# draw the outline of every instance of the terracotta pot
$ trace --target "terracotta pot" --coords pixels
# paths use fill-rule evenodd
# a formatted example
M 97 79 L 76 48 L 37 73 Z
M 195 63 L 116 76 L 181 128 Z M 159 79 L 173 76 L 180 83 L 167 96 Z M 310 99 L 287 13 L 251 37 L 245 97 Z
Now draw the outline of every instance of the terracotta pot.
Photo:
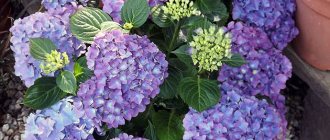
M 301 58 L 305 60 L 305 61 L 313 66 L 322 70 L 330 70 L 330 0 L 296 0 L 297 4 L 296 21 L 298 27 L 300 31 L 300 33 L 296 40 L 294 41 L 295 45 L 295 50 Z

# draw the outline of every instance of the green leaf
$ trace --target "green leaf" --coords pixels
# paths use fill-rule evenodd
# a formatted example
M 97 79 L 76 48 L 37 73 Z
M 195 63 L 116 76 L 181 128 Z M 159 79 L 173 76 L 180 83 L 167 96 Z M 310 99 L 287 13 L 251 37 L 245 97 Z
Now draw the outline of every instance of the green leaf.
M 157 140 L 157 135 L 156 134 L 154 125 L 148 120 L 148 126 L 145 131 L 144 133 L 144 137 L 151 140 Z
M 200 112 L 209 108 L 215 105 L 219 102 L 220 98 L 220 92 L 216 81 L 213 81 L 206 79 L 188 77 L 183 79 L 182 79 L 179 85 L 178 91 L 180 96 L 183 100 L 186 103 L 191 107 Z
M 170 58 L 169 61 L 169 65 L 170 65 L 181 71 L 183 75 L 183 77 L 192 77 L 196 75 L 198 71 L 197 70 L 193 64 L 186 64 L 177 58 Z
M 211 26 L 215 24 L 213 24 L 209 21 L 208 20 L 207 18 L 199 16 L 191 16 L 193 17 L 189 17 L 184 23 L 182 27 L 182 28 L 187 30 L 187 34 L 186 32 L 188 39 L 188 41 L 191 41 L 193 38 L 194 33 L 195 35 L 195 30 L 199 28 L 203 29 L 207 29 Z
M 56 83 L 56 79 L 52 77 L 41 77 L 35 81 L 34 85 L 29 88 L 28 89 L 25 94 L 23 102 L 24 104 L 25 105 L 34 109 L 43 109 L 51 106 L 56 103 L 67 95 L 67 94 L 57 87 Z
M 197 0 L 196 3 L 196 4 L 199 8 L 201 10 L 202 14 L 206 16 L 209 20 L 214 22 L 225 21 L 228 19 L 229 15 L 229 14 L 225 5 L 221 0 Z
M 231 58 L 226 58 L 221 61 L 228 65 L 232 67 L 239 67 L 245 64 L 246 63 L 243 57 L 239 54 L 233 54 Z
M 169 19 L 169 15 L 165 14 L 161 7 L 162 6 L 157 6 L 153 8 L 152 11 L 152 21 L 157 25 L 160 27 L 168 27 L 172 25 L 172 22 L 170 18 Z
M 87 7 L 85 8 L 79 9 L 77 12 L 70 17 L 70 22 L 72 34 L 76 37 L 82 41 L 86 43 L 92 43 L 92 42 L 94 39 L 95 35 L 101 31 L 101 25 L 102 23 L 107 21 L 111 21 L 111 17 L 107 14 L 101 10 L 96 8 Z
M 74 67 L 74 75 L 77 81 L 78 86 L 79 84 L 84 82 L 89 79 L 90 79 L 93 74 L 93 71 L 88 68 L 87 63 L 86 57 L 85 56 L 80 58 L 75 62 Z
M 164 82 L 160 87 L 160 92 L 159 96 L 165 99 L 175 98 L 177 95 L 177 88 L 180 81 L 183 77 L 183 76 L 180 70 L 174 67 L 169 67 L 168 74 L 169 72 L 169 75 L 167 79 L 166 78 Z
M 152 119 L 153 124 L 155 124 L 155 128 L 157 136 L 159 140 L 181 140 L 183 136 L 184 132 L 183 123 L 182 125 L 182 120 L 179 116 L 175 116 L 177 115 L 173 113 L 175 112 L 169 113 L 165 111 L 160 111 L 158 112 L 153 114 Z
M 56 50 L 57 47 L 56 47 L 50 39 L 40 38 L 30 38 L 29 43 L 30 41 L 30 53 L 32 56 L 34 58 L 38 60 L 44 60 L 46 59 L 45 55 L 51 53 L 52 50 Z
M 121 30 L 125 33 L 129 33 L 129 31 L 122 28 L 120 24 L 116 22 L 111 21 L 107 21 L 102 23 L 101 22 L 100 28 L 101 26 L 101 32 L 108 32 L 116 29 Z
M 56 82 L 58 87 L 63 91 L 67 93 L 75 94 L 76 88 L 77 88 L 77 84 L 76 79 L 73 73 L 69 71 L 65 71 L 67 70 L 63 71 L 56 77 Z
M 147 0 L 126 0 L 121 10 L 121 17 L 123 22 L 125 23 L 129 23 L 133 24 L 133 28 L 137 28 L 144 24 L 146 22 L 150 12 L 150 8 L 148 4 Z
M 174 53 L 180 60 L 186 64 L 193 64 L 193 62 L 190 54 L 189 53 L 190 46 L 188 44 L 184 45 L 180 47 L 171 53 Z

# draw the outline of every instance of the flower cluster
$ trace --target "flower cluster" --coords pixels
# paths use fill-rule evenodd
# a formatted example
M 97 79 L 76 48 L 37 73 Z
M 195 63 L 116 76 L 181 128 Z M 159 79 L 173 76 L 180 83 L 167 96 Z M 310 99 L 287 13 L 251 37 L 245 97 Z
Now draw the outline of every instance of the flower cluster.
M 259 94 L 264 95 L 270 97 L 276 106 L 284 111 L 284 97 L 280 94 L 280 90 L 285 88 L 285 84 L 289 77 L 291 77 L 292 67 L 291 63 L 286 57 L 281 54 L 279 50 L 275 49 L 272 45 L 267 36 L 261 29 L 256 28 L 245 25 L 239 22 L 237 23 L 231 22 L 226 30 L 231 33 L 232 37 L 232 52 L 241 54 L 244 57 L 247 63 L 241 67 L 235 68 L 224 65 L 220 71 L 218 79 L 222 84 L 222 88 L 229 89 L 233 87 L 238 88 L 243 91 L 244 94 L 251 95 L 255 95 Z
M 41 69 L 39 68 L 40 62 L 36 60 L 30 55 L 29 48 L 29 38 L 47 38 L 52 40 L 58 48 L 58 51 L 67 53 L 70 59 L 74 56 L 80 54 L 81 43 L 77 39 L 73 37 L 70 31 L 68 22 L 63 19 L 58 15 L 52 15 L 48 13 L 42 13 L 38 12 L 34 14 L 24 18 L 15 20 L 14 24 L 10 30 L 12 34 L 11 40 L 10 40 L 12 44 L 11 49 L 13 50 L 16 63 L 14 67 L 15 69 L 15 74 L 21 78 L 24 82 L 27 87 L 31 86 L 37 78 L 41 77 Z M 64 69 L 70 69 L 70 66 L 69 66 Z
M 126 134 L 127 133 L 122 133 L 120 134 L 119 135 L 119 136 L 115 138 L 111 139 L 112 140 L 146 140 L 148 139 L 140 138 L 134 138 L 134 136 Z
M 49 10 L 50 9 L 54 9 L 59 8 L 69 3 L 76 2 L 78 1 L 85 5 L 86 5 L 89 0 L 42 0 L 42 4 L 45 8 Z
M 150 98 L 154 98 L 159 92 L 159 87 L 163 82 L 164 78 L 168 77 L 167 70 L 168 63 L 165 59 L 165 55 L 158 50 L 157 46 L 149 41 L 146 36 L 141 37 L 136 35 L 123 34 L 120 30 L 112 30 L 114 31 L 98 34 L 93 43 L 86 54 L 87 62 L 89 68 L 94 71 L 95 76 L 81 85 L 77 95 L 80 99 L 74 104 L 87 112 L 87 116 L 91 118 L 97 126 L 100 126 L 103 121 L 111 128 L 117 127 L 125 123 L 125 120 L 129 120 L 145 110 L 146 105 L 150 103 Z
M 117 22 L 121 22 L 121 9 L 124 4 L 125 0 L 102 0 L 103 4 L 103 11 L 104 11 L 109 14 L 113 19 L 113 21 Z M 154 7 L 158 5 L 162 5 L 163 3 L 167 1 L 168 0 L 148 0 L 149 5 L 150 7 Z
M 174 20 L 180 20 L 180 19 L 185 17 L 189 17 L 193 15 L 195 15 L 199 13 L 196 7 L 193 6 L 193 1 L 187 0 L 170 0 L 165 4 L 167 5 L 162 6 L 162 8 L 164 11 L 164 13 L 170 15 L 170 18 Z
M 66 4 L 60 7 L 53 9 L 49 9 L 48 8 L 47 13 L 51 15 L 62 19 L 62 21 L 65 25 L 69 25 L 70 20 L 70 16 L 75 13 L 78 9 L 78 8 L 82 8 L 82 6 L 81 5 L 77 5 L 77 3 L 73 2 Z
M 199 67 L 199 70 L 205 70 L 209 71 L 218 70 L 221 65 L 222 67 L 222 63 L 221 61 L 226 58 L 230 58 L 231 56 L 231 42 L 229 36 L 229 34 L 225 34 L 224 30 L 221 28 L 217 28 L 213 26 L 212 26 L 208 29 L 197 29 L 196 31 L 197 35 L 193 37 L 193 41 L 189 43 L 192 48 L 192 55 L 193 62 L 196 66 L 197 63 Z
M 233 19 L 239 19 L 245 22 L 250 25 L 262 28 L 268 35 L 271 40 L 278 49 L 283 50 L 292 39 L 298 34 L 298 30 L 295 26 L 294 20 L 292 19 L 293 13 L 296 9 L 294 0 L 275 0 L 277 1 L 270 0 L 266 0 L 260 1 L 262 0 L 250 1 L 234 0 L 233 5 L 234 6 L 233 11 Z
M 281 122 L 279 115 L 276 111 L 276 109 L 270 105 L 264 100 L 259 100 L 254 97 L 241 96 L 240 90 L 232 89 L 227 91 L 222 92 L 224 94 L 220 103 L 210 109 L 202 112 L 198 112 L 192 109 L 187 113 L 183 121 L 183 125 L 185 129 L 183 140 L 195 140 L 228 139 L 232 140 L 245 139 L 255 139 L 260 140 L 265 139 L 269 140 L 278 137 L 284 137 L 280 136 L 283 128 Z
M 94 130 L 93 123 L 84 116 L 84 112 L 78 110 L 72 105 L 73 101 L 70 97 L 62 100 L 49 108 L 42 110 L 37 110 L 35 114 L 33 113 L 28 116 L 27 121 L 25 125 L 25 129 L 24 138 L 28 140 L 43 140 L 64 139 L 68 140 L 77 139 L 77 140 L 84 139 L 93 139 L 92 134 Z
M 46 59 L 40 65 L 41 70 L 45 73 L 48 74 L 57 70 L 64 68 L 70 62 L 67 54 L 65 53 L 67 52 L 62 53 L 55 51 L 57 50 L 52 50 L 50 54 L 46 54 L 45 57 Z

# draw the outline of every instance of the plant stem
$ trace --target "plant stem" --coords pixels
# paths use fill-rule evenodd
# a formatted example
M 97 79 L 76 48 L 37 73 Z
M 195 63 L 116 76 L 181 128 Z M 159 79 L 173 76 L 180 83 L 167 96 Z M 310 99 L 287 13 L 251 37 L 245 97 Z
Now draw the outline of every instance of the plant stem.
M 172 51 L 173 51 L 174 48 L 173 48 L 176 42 L 177 42 L 177 38 L 178 38 L 181 25 L 180 19 L 177 23 L 176 25 L 175 23 L 175 28 L 174 33 L 171 40 L 168 50 L 168 54 Z

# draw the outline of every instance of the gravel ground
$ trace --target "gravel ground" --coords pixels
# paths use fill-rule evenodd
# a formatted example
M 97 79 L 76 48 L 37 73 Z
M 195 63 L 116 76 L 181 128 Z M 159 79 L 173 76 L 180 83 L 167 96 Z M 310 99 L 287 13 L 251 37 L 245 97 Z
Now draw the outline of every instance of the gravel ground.
M 22 104 L 23 98 L 23 94 L 26 89 L 20 79 L 13 74 L 14 69 L 13 68 L 14 63 L 14 59 L 11 52 L 7 45 L 5 49 L 1 49 L 4 51 L 0 53 L 3 54 L 0 58 L 0 140 L 21 140 L 21 135 L 24 130 L 24 125 L 26 118 L 31 111 L 31 110 L 27 108 Z M 1 42 L 3 48 L 6 40 Z
M 309 88 L 307 84 L 303 82 L 300 78 L 294 75 L 291 79 L 288 80 L 286 85 L 287 85 L 286 89 L 283 90 L 282 93 L 286 98 L 286 104 L 287 112 L 286 116 L 288 123 L 287 139 L 290 140 L 299 140 L 300 132 L 300 127 L 302 122 L 304 109 L 304 105 L 303 102 Z

